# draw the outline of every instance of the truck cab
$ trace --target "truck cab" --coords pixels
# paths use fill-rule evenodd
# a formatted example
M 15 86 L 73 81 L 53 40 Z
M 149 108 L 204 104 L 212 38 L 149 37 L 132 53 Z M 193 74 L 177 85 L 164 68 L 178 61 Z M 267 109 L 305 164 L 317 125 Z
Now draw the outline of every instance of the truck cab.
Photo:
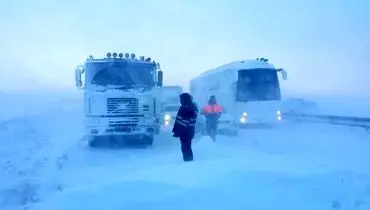
M 88 137 L 90 146 L 99 146 L 103 144 L 140 144 L 151 145 L 154 139 L 154 135 L 158 133 L 160 113 L 158 109 L 159 105 L 158 96 L 158 89 L 162 88 L 163 75 L 159 64 L 149 58 L 142 56 L 138 59 L 134 53 L 107 53 L 106 57 L 96 59 L 91 56 L 85 61 L 83 65 L 78 66 L 75 72 L 76 86 L 84 91 L 84 105 L 86 136 Z

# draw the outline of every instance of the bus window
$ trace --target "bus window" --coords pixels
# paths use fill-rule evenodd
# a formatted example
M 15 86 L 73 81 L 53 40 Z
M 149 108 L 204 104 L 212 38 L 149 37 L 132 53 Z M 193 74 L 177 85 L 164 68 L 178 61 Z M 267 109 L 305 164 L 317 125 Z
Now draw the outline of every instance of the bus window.
M 280 87 L 278 78 L 276 70 L 272 69 L 256 69 L 254 70 L 240 70 L 238 73 L 238 80 L 237 84 L 236 97 L 237 101 L 243 101 L 241 102 L 252 101 L 259 101 L 280 100 L 281 98 Z

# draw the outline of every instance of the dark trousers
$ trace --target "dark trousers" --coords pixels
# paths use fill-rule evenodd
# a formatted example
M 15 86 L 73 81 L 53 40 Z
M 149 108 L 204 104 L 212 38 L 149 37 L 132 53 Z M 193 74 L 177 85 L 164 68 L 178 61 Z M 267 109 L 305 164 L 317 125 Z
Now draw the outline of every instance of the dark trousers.
M 211 121 L 207 121 L 206 124 L 206 128 L 207 134 L 211 137 L 213 141 L 215 141 L 217 133 L 218 126 L 218 122 Z
M 180 135 L 181 149 L 182 153 L 184 162 L 185 161 L 193 161 L 193 156 L 192 145 L 192 138 L 185 137 L 181 137 Z

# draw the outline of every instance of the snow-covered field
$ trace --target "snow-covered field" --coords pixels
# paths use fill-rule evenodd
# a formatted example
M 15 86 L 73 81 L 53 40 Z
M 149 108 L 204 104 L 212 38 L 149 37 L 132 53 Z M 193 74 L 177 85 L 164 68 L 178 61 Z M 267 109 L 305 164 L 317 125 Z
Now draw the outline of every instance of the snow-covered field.
M 345 97 L 337 96 L 317 96 L 310 95 L 302 97 L 307 101 L 314 102 L 320 109 L 320 113 L 328 115 L 348 116 L 357 117 L 365 117 L 370 118 L 370 97 L 360 96 L 343 96 Z
M 153 147 L 141 149 L 89 149 L 83 139 L 82 114 L 82 100 L 75 95 L 52 94 L 48 97 L 34 97 L 29 94 L 20 98 L 10 96 L 6 99 L 9 109 L 0 113 L 0 185 L 0 209 L 23 209 L 22 205 L 28 205 L 29 209 L 39 210 L 44 209 L 66 210 L 87 209 L 255 209 L 370 209 L 370 152 L 369 133 L 362 129 L 309 124 L 287 124 L 277 129 L 259 129 L 243 130 L 237 138 L 222 136 L 215 145 L 206 137 L 196 139 L 194 144 L 195 162 L 183 164 L 178 142 L 168 132 L 158 136 Z M 25 104 L 16 106 L 9 100 L 17 101 Z M 0 97 L 1 103 L 6 97 Z

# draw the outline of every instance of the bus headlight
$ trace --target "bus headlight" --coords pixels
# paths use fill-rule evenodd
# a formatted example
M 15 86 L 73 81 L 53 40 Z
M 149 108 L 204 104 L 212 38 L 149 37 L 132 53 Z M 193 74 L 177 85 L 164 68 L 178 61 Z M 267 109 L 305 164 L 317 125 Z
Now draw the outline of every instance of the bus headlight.
M 164 120 L 167 121 L 169 121 L 171 119 L 171 115 L 167 114 L 164 115 Z

